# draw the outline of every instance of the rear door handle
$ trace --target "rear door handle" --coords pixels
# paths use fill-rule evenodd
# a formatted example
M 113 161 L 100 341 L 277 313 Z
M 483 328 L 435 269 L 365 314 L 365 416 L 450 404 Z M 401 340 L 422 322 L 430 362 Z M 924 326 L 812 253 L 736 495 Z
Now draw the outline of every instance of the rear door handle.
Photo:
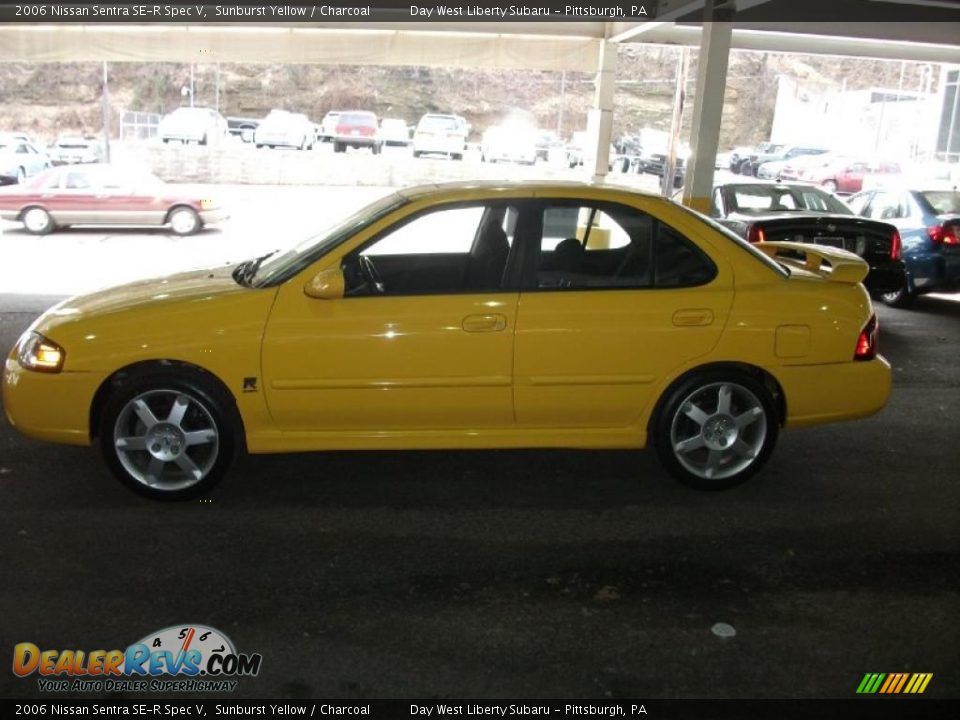
M 467 332 L 494 332 L 503 331 L 507 325 L 507 317 L 501 314 L 475 314 L 466 316 L 462 322 L 462 329 Z
M 686 309 L 675 312 L 671 320 L 675 326 L 685 327 L 700 326 L 707 326 L 712 324 L 714 319 L 713 312 L 709 309 L 704 308 L 700 309 Z

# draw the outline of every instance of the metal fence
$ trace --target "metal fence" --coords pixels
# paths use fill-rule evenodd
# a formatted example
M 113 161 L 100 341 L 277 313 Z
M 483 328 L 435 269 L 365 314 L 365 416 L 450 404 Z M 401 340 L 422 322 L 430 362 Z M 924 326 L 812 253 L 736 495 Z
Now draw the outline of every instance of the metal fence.
M 146 140 L 156 138 L 158 131 L 158 127 L 161 115 L 156 113 L 125 111 L 121 115 L 120 132 L 120 139 L 125 141 L 130 140 Z

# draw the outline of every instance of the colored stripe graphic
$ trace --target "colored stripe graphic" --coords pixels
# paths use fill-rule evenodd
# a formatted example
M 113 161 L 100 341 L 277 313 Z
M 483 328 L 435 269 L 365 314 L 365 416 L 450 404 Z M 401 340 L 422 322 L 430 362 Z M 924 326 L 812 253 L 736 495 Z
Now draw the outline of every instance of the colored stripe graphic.
M 861 680 L 856 690 L 856 694 L 923 694 L 932 678 L 932 673 L 866 673 Z

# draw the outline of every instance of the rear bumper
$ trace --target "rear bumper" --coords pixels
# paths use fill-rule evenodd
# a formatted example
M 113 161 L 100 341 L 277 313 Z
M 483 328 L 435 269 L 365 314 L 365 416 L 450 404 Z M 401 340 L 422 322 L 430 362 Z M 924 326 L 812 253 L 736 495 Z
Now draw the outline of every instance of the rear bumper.
M 906 273 L 903 261 L 892 261 L 871 264 L 870 270 L 864 281 L 865 288 L 872 293 L 885 293 L 898 291 L 906 285 Z
M 334 141 L 343 145 L 355 147 L 373 147 L 381 144 L 380 139 L 371 137 L 355 136 L 334 136 Z
M 881 410 L 887 403 L 891 389 L 891 369 L 889 363 L 880 355 L 872 360 L 822 365 L 813 365 L 775 368 L 774 373 L 783 388 L 786 400 L 786 427 L 799 427 L 867 417 Z

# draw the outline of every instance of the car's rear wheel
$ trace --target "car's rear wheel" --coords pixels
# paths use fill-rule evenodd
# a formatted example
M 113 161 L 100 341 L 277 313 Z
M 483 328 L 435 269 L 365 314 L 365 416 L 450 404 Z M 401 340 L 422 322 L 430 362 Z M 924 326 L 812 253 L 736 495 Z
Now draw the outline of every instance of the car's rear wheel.
M 124 485 L 140 494 L 154 499 L 179 500 L 194 497 L 205 492 L 222 479 L 232 463 L 238 446 L 239 427 L 224 391 L 198 379 L 179 377 L 173 373 L 157 373 L 137 376 L 120 385 L 106 401 L 99 430 L 101 450 L 111 471 Z
M 201 224 L 198 214 L 191 208 L 182 206 L 173 209 L 169 214 L 168 221 L 171 229 L 174 234 L 182 236 L 191 235 L 199 231 Z
M 836 181 L 832 179 L 828 179 L 822 183 L 823 190 L 832 194 L 837 192 L 838 186 Z
M 341 143 L 335 141 L 334 144 L 334 153 L 341 153 L 345 152 L 345 145 Z
M 40 207 L 31 207 L 24 211 L 21 217 L 24 227 L 30 233 L 36 235 L 44 235 L 50 233 L 55 227 L 53 220 L 48 211 Z
M 415 158 L 419 158 L 422 154 L 420 151 L 414 150 L 413 153 L 413 157 Z
M 895 291 L 881 294 L 881 297 L 884 303 L 891 307 L 903 309 L 911 307 L 914 303 L 916 299 L 916 294 L 910 291 L 908 287 L 905 286 Z
M 771 393 L 763 384 L 747 374 L 731 370 L 712 370 L 694 374 L 671 390 L 662 405 L 653 427 L 654 440 L 659 457 L 668 471 L 682 483 L 699 490 L 724 490 L 744 482 L 766 462 L 775 445 L 779 428 L 776 406 Z

